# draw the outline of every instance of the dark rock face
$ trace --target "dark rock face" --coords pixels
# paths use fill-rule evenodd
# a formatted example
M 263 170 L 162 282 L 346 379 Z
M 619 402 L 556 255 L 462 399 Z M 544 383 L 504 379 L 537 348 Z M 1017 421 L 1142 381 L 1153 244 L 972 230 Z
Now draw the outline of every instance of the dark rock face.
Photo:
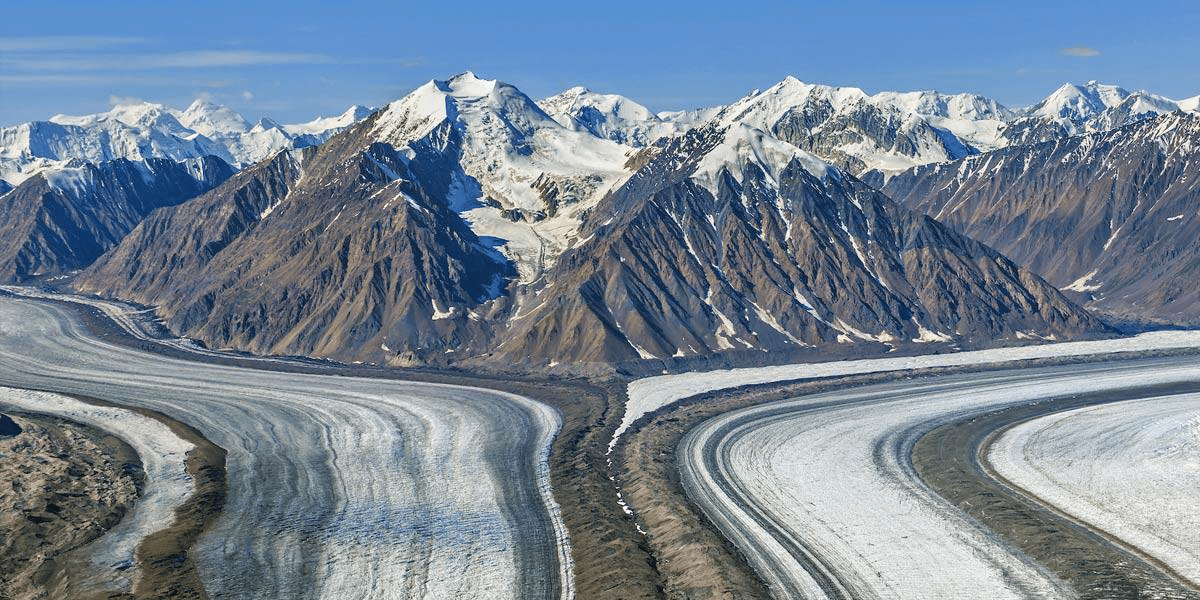
M 124 242 L 79 276 L 78 288 L 158 305 L 173 329 L 221 347 L 234 347 L 262 353 L 304 354 L 350 360 L 418 360 L 452 351 L 485 329 L 474 312 L 499 294 L 514 270 L 485 245 L 446 204 L 451 168 L 434 149 L 401 157 L 392 147 L 362 138 L 370 123 L 339 136 L 317 149 L 284 153 L 237 174 L 222 187 L 178 207 L 157 212 L 131 233 Z
M 0 414 L 0 437 L 14 437 L 21 434 L 22 430 L 20 426 L 16 424 L 12 418 L 7 415 Z
M 1010 148 L 943 165 L 918 168 L 891 179 L 883 190 L 910 208 L 927 213 L 963 233 L 992 246 L 1055 285 L 1084 294 L 1090 307 L 1124 318 L 1184 324 L 1200 324 L 1200 296 L 1192 289 L 1200 264 L 1200 211 L 1200 114 L 1174 113 L 1110 131 L 1029 146 Z
M 962 341 L 999 339 L 1030 331 L 1046 336 L 1069 337 L 1106 331 L 1104 326 L 1043 281 L 993 251 L 897 204 L 853 178 L 833 172 L 821 179 L 793 160 L 775 186 L 761 169 L 746 164 L 742 182 L 722 170 L 716 195 L 692 179 L 699 161 L 721 143 L 724 133 L 710 128 L 675 141 L 595 210 L 596 217 L 583 233 L 589 241 L 567 252 L 542 284 L 526 292 L 495 354 L 514 361 L 565 360 L 610 362 L 636 358 L 703 355 L 727 350 L 767 351 L 862 340 L 901 343 L 937 335 Z
M 205 192 L 229 178 L 234 170 L 226 163 L 215 156 L 181 162 L 164 159 L 154 159 L 138 162 L 122 159 L 36 175 L 0 198 L 0 277 L 4 281 L 23 281 L 32 277 L 54 275 L 88 266 L 105 251 L 114 246 L 147 215 L 157 208 L 174 205 Z

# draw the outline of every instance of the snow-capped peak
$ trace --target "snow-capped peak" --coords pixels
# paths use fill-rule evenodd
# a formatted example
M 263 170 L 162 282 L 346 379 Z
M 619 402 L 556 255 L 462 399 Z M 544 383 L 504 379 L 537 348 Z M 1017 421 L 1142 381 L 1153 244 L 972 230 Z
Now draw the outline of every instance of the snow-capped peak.
M 1066 83 L 1046 98 L 1028 110 L 1029 116 L 1042 117 L 1061 117 L 1073 120 L 1085 119 L 1099 114 L 1105 110 L 1117 106 L 1131 94 L 1126 90 L 1117 86 L 1100 84 L 1093 80 L 1082 86 Z
M 249 122 L 240 114 L 228 107 L 216 104 L 204 99 L 197 99 L 177 117 L 182 124 L 195 131 L 211 138 L 226 135 L 236 135 L 247 131 L 251 128 Z
M 334 117 L 319 117 L 304 123 L 282 125 L 288 132 L 294 135 L 318 135 L 331 131 L 335 132 L 342 131 L 373 113 L 374 109 L 359 105 L 353 105 L 341 114 Z
M 448 121 L 469 125 L 473 122 L 490 129 L 499 124 L 492 118 L 481 118 L 485 114 L 491 115 L 510 127 L 494 130 L 502 137 L 494 142 L 530 135 L 534 130 L 551 126 L 561 127 L 531 99 L 513 86 L 496 80 L 482 79 L 468 71 L 445 80 L 431 80 L 408 95 L 388 105 L 379 119 L 376 128 L 377 137 L 398 146 L 422 137 L 438 125 Z M 462 114 L 477 115 L 480 119 L 462 118 Z
M 816 84 L 808 84 L 792 76 L 788 76 L 780 82 L 761 92 L 750 94 L 738 101 L 721 108 L 714 114 L 724 126 L 742 122 L 768 131 L 788 111 L 799 106 L 803 106 L 815 101 L 826 101 L 836 110 L 864 101 L 867 97 L 864 91 L 855 87 L 838 87 Z
M 95 126 L 106 121 L 119 123 L 132 127 L 144 129 L 149 128 L 155 128 L 164 129 L 175 132 L 187 129 L 177 119 L 178 111 L 174 111 L 161 104 L 140 101 L 138 102 L 119 102 L 107 112 L 81 116 L 55 115 L 48 120 L 57 124 L 84 127 Z
M 275 129 L 282 129 L 281 125 L 277 122 L 269 117 L 263 117 L 255 124 L 251 131 L 260 132 Z
M 68 167 L 77 162 L 101 162 L 121 158 L 137 161 L 148 158 L 168 158 L 180 161 L 210 155 L 218 156 L 235 167 L 248 166 L 282 149 L 318 144 L 350 124 L 341 124 L 362 111 L 350 110 L 325 127 L 324 118 L 302 126 L 300 132 L 292 132 L 287 125 L 280 126 L 267 118 L 253 130 L 243 117 L 231 109 L 203 100 L 196 100 L 184 112 L 151 102 L 118 102 L 110 111 L 84 116 L 55 115 L 46 122 L 33 122 L 0 128 L 0 177 L 15 185 L 42 171 Z
M 645 146 L 661 136 L 678 133 L 677 127 L 665 125 L 661 119 L 646 107 L 624 96 L 613 94 L 596 93 L 582 86 L 576 86 L 556 95 L 544 99 L 538 102 L 539 107 L 561 124 L 569 128 L 588 132 L 598 137 L 637 147 Z
M 497 89 L 498 80 L 489 80 L 480 78 L 470 71 L 466 71 L 452 77 L 444 82 L 444 89 L 451 95 L 457 97 L 480 97 L 489 95 Z
M 387 106 L 378 116 L 370 138 L 400 148 L 433 147 L 460 166 L 446 201 L 464 216 L 478 235 L 504 240 L 503 251 L 517 265 L 522 281 L 533 281 L 557 258 L 579 227 L 582 212 L 596 204 L 605 192 L 629 175 L 625 167 L 631 148 L 561 124 L 515 87 L 500 81 L 483 79 L 468 71 L 444 81 L 433 80 Z

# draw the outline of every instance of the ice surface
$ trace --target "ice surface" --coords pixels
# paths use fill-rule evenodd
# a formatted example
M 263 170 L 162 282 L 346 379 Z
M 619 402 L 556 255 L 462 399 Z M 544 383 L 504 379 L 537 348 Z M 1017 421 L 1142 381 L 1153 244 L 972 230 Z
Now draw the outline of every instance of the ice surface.
M 781 541 L 795 539 L 823 573 L 829 572 L 847 597 L 891 599 L 1030 598 L 1069 598 L 1073 591 L 929 489 L 916 475 L 910 462 L 913 445 L 927 432 L 944 423 L 999 408 L 1064 395 L 1200 379 L 1200 369 L 1191 359 L 1175 358 L 1156 362 L 1088 364 L 954 376 L 914 384 L 902 382 L 825 393 L 728 412 L 702 423 L 685 437 L 680 447 L 681 471 L 690 497 L 732 537 L 779 596 L 828 597 L 794 548 Z M 1161 468 L 1134 480 L 1146 483 L 1118 493 L 1131 498 L 1150 485 L 1155 473 L 1184 470 L 1156 484 L 1167 489 L 1146 494 L 1174 504 L 1168 511 L 1194 513 L 1196 447 L 1191 424 L 1199 412 L 1194 403 L 1185 412 L 1164 420 L 1170 425 L 1143 432 L 1135 424 L 1122 439 L 1103 441 L 1106 422 L 1080 424 L 1078 437 L 1057 439 L 1033 458 L 1054 457 L 1050 467 L 1074 480 L 1093 481 L 1088 477 L 1108 465 L 1106 454 L 1140 456 L 1172 454 L 1181 458 L 1160 461 Z M 1070 472 L 1096 450 L 1104 453 L 1094 471 Z M 1145 449 L 1108 451 L 1131 437 L 1147 441 Z M 1103 476 L 1113 490 L 1119 486 L 1121 471 Z M 1170 429 L 1165 442 L 1150 441 L 1160 432 Z M 1197 523 L 1192 513 L 1183 522 Z
M 1018 425 L 1001 436 L 992 446 L 987 458 L 997 473 L 1066 513 L 1129 544 L 1160 561 L 1193 584 L 1200 584 L 1200 512 L 1196 511 L 1195 500 L 1200 497 L 1200 395 L 1186 394 L 1115 403 L 1052 414 Z
M 487 390 L 376 379 L 274 372 L 171 359 L 110 344 L 87 335 L 61 307 L 26 299 L 0 298 L 0 380 L 118 400 L 123 404 L 153 408 L 184 421 L 227 450 L 228 502 L 213 527 L 190 552 L 210 597 L 342 599 L 572 597 L 570 541 L 550 488 L 548 451 L 562 420 L 554 409 L 526 398 Z M 137 313 L 117 304 L 86 298 L 135 333 Z
M 629 384 L 626 412 L 609 446 L 610 451 L 627 428 L 640 417 L 684 398 L 724 388 L 802 379 L 936 367 L 972 365 L 1016 360 L 1143 351 L 1161 349 L 1200 347 L 1200 331 L 1163 331 L 1146 333 L 1131 337 L 1108 340 L 1049 344 L 921 356 L 869 359 L 710 371 L 657 376 L 640 379 Z

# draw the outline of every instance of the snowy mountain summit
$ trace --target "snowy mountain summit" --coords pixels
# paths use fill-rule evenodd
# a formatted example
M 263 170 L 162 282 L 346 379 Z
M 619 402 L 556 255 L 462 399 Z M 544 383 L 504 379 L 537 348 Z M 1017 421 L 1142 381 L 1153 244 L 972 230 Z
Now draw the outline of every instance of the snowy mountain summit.
M 1041 101 L 1026 109 L 1010 109 L 994 100 L 974 94 L 949 94 L 933 91 L 867 93 L 858 88 L 809 84 L 790 76 L 764 90 L 755 90 L 730 104 L 690 111 L 654 113 L 623 96 L 595 93 L 579 86 L 540 101 L 540 106 L 562 124 L 603 138 L 638 147 L 648 145 L 663 137 L 671 137 L 714 120 L 725 127 L 739 123 L 758 128 L 874 183 L 915 166 L 944 162 L 987 151 L 1110 129 L 1177 110 L 1197 110 L 1198 98 L 1176 101 L 1142 91 L 1134 92 L 1093 81 L 1083 85 L 1066 84 Z
M 284 148 L 299 148 L 318 144 L 366 116 L 370 111 L 357 106 L 337 117 L 316 119 L 310 122 L 290 125 L 251 126 L 244 117 L 232 109 L 204 100 L 197 100 L 182 111 L 160 104 L 145 102 L 120 103 L 107 112 L 80 116 L 55 115 L 46 121 L 37 121 L 0 129 L 0 178 L 15 186 L 41 171 L 62 168 L 74 162 L 98 163 L 122 158 L 137 161 L 163 157 L 179 161 L 213 155 L 238 168 L 253 164 Z
M 517 264 L 523 281 L 539 276 L 566 247 L 579 226 L 581 215 L 601 198 L 605 192 L 629 174 L 624 166 L 632 149 L 584 130 L 562 125 L 514 86 L 495 80 L 485 80 L 468 71 L 444 81 L 432 80 L 383 109 L 373 124 L 372 138 L 415 154 L 432 148 L 449 161 L 452 172 L 449 205 L 465 217 L 479 235 L 503 240 L 502 251 Z

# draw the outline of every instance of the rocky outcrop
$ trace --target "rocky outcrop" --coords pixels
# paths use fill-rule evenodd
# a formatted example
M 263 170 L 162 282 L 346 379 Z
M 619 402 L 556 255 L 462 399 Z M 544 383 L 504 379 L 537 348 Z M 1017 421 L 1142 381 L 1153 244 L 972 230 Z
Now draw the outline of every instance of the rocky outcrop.
M 927 213 L 965 234 L 989 244 L 1059 287 L 1082 294 L 1089 306 L 1122 318 L 1185 324 L 1200 324 L 1200 299 L 1190 287 L 1200 264 L 1200 211 L 1200 114 L 1178 112 L 1113 130 L 1024 147 L 1014 147 L 946 164 L 918 168 L 892 179 L 883 190 L 908 207 Z
M 22 431 L 21 427 L 10 417 L 8 415 L 0 414 L 0 437 L 14 437 L 20 434 Z
M 181 162 L 155 158 L 139 162 L 123 159 L 43 172 L 31 178 L 0 198 L 0 276 L 0 280 L 15 282 L 56 275 L 86 267 L 104 252 L 115 245 L 146 216 L 157 208 L 175 205 L 211 189 L 232 175 L 233 169 L 220 158 L 209 157 Z

